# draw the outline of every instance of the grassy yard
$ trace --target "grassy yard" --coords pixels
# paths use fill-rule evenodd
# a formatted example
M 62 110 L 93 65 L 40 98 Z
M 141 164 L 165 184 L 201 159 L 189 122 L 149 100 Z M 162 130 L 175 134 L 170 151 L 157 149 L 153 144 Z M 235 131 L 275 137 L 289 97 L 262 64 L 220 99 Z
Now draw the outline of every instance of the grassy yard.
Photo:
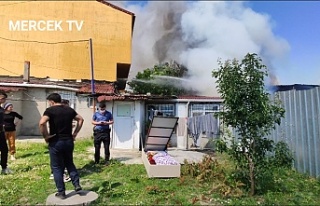
M 76 140 L 75 153 L 75 162 L 80 174 L 83 189 L 94 191 L 100 195 L 95 204 L 99 205 L 153 205 L 160 204 L 183 205 L 256 205 L 320 205 L 320 181 L 297 173 L 295 171 L 282 169 L 275 171 L 275 176 L 273 189 L 262 194 L 252 197 L 248 197 L 247 193 L 241 188 L 241 184 L 231 184 L 227 179 L 232 168 L 230 163 L 227 158 L 221 155 L 216 156 L 217 161 L 213 161 L 209 158 L 204 158 L 203 163 L 197 164 L 186 164 L 182 166 L 182 174 L 181 178 L 166 179 L 149 179 L 143 165 L 125 165 L 114 160 L 110 166 L 106 167 L 102 165 L 96 166 L 93 165 L 93 155 L 88 150 L 92 145 L 92 139 Z M 17 147 L 17 160 L 13 162 L 9 160 L 9 166 L 16 173 L 8 175 L 0 175 L 0 205 L 38 205 L 44 205 L 47 197 L 56 191 L 53 180 L 49 180 L 50 171 L 49 164 L 49 154 L 45 143 L 28 143 L 18 142 Z M 66 184 L 68 190 L 73 190 L 72 184 L 70 182 Z

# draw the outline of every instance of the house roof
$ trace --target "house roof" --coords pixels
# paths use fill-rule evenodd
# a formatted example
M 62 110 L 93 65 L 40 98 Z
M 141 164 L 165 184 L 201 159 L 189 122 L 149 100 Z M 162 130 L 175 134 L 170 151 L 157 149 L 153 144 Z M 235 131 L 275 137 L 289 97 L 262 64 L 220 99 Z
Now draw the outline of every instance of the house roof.
M 162 101 L 173 101 L 177 102 L 198 101 L 221 101 L 220 97 L 190 95 L 172 96 L 174 95 L 157 95 L 135 94 L 119 94 L 115 87 L 115 82 L 99 81 L 95 81 L 95 92 L 94 96 L 97 96 L 99 102 L 104 100 L 108 101 L 113 100 L 139 100 Z M 70 88 L 76 89 L 75 91 L 81 94 L 86 94 L 91 95 L 91 80 L 83 80 L 80 82 L 73 80 L 67 80 L 55 81 L 45 78 L 40 78 L 30 77 L 30 82 L 24 82 L 22 76 L 0 76 L 0 90 L 7 92 L 12 92 L 21 90 L 25 90 L 30 84 L 49 85 L 55 85 Z M 10 86 L 6 85 L 1 85 L 1 83 L 11 83 Z M 14 86 L 15 83 L 20 85 Z M 23 84 L 26 84 L 25 88 Z
M 219 97 L 201 96 L 191 95 L 177 96 L 169 95 L 165 96 L 161 95 L 154 95 L 136 94 L 118 94 L 114 95 L 101 95 L 97 97 L 98 102 L 102 101 L 121 100 L 142 100 L 161 101 L 167 101 L 182 102 L 193 101 L 197 102 L 202 101 L 219 102 L 223 100 Z
M 126 97 L 123 95 L 100 95 L 102 96 L 98 96 L 97 99 L 98 102 L 105 101 L 120 100 L 141 100 L 145 98 L 141 97 Z
M 220 97 L 206 96 L 189 95 L 188 95 L 180 95 L 182 96 L 178 96 L 177 99 L 182 99 L 180 100 L 187 99 L 194 100 L 199 99 L 214 100 L 218 100 L 222 99 Z
M 40 78 L 30 77 L 30 81 L 28 82 L 24 82 L 22 76 L 1 76 L 0 74 L 0 90 L 2 90 L 6 92 L 12 92 L 27 88 L 29 84 L 50 85 L 54 85 L 77 89 L 79 93 L 86 93 L 90 94 L 91 92 L 91 80 L 83 80 L 80 82 L 73 80 L 52 80 L 45 78 Z M 115 93 L 115 89 L 114 84 L 113 82 L 101 81 L 96 81 L 95 84 L 95 93 L 100 94 L 106 94 L 110 95 Z M 1 85 L 1 83 L 10 83 L 10 86 L 6 85 Z M 15 87 L 14 84 L 18 84 Z M 25 86 L 25 88 L 23 84 L 27 85 Z
M 136 94 L 135 94 L 119 94 L 115 95 L 102 95 L 97 97 L 98 102 L 104 101 L 119 100 L 149 100 L 162 99 L 160 100 L 169 99 L 173 99 L 177 98 L 174 96 L 170 96 L 154 95 Z
M 118 10 L 128 14 L 134 16 L 135 14 L 129 11 L 122 8 L 111 3 L 103 0 L 96 0 L 99 2 L 106 5 Z
M 52 85 L 67 86 L 71 86 L 76 87 L 77 85 L 78 87 L 80 86 L 76 84 L 78 84 L 82 82 L 77 82 L 73 80 L 54 80 L 47 78 L 30 77 L 29 80 L 29 82 L 24 81 L 22 76 L 16 76 L 0 75 L 0 83 L 6 83 L 29 84 L 41 84 Z
M 291 85 L 275 85 L 269 88 L 276 92 L 280 91 L 297 90 L 305 90 L 312 89 L 316 87 L 319 87 L 320 85 L 316 85 L 302 84 L 295 84 Z
M 10 87 L 6 86 L 0 86 L 0 90 L 7 93 L 8 92 L 14 92 L 22 90 L 26 90 L 26 88 L 20 87 L 12 87 L 8 86 Z
M 95 85 L 94 89 L 96 94 L 114 94 L 115 92 L 115 88 L 113 83 L 95 83 Z M 79 93 L 91 93 L 92 91 L 91 84 L 85 84 L 87 85 L 83 85 L 79 90 Z
M 202 103 L 215 102 L 219 103 L 223 101 L 220 97 L 205 96 L 189 95 L 180 95 L 182 96 L 177 96 L 174 98 L 168 99 L 160 98 L 148 99 L 148 101 L 153 102 L 179 102 L 184 103 L 193 102 Z

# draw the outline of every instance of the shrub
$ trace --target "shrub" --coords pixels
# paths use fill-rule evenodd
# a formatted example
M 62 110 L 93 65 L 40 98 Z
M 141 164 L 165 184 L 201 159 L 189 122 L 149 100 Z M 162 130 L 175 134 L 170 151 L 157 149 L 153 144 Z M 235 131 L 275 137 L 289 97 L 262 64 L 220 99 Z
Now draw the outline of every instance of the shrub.
M 287 144 L 288 143 L 282 142 L 284 141 L 280 141 L 276 143 L 274 150 L 274 155 L 271 159 L 271 164 L 276 167 L 280 167 L 291 168 L 294 160 L 293 155 Z

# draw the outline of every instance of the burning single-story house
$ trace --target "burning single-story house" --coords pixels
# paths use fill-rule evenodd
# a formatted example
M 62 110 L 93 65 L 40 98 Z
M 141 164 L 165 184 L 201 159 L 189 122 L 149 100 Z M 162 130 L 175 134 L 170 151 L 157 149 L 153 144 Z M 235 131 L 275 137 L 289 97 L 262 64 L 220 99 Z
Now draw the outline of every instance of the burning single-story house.
M 141 149 L 141 145 L 144 141 L 145 137 L 151 110 L 159 111 L 164 116 L 174 116 L 179 117 L 179 121 L 170 143 L 172 147 L 187 148 L 193 145 L 193 140 L 189 136 L 187 130 L 187 118 L 202 116 L 219 111 L 222 100 L 217 97 L 191 96 L 170 96 L 148 95 L 124 94 L 117 91 L 117 82 L 95 81 L 95 94 L 91 95 L 92 89 L 90 80 L 76 81 L 69 80 L 61 81 L 55 81 L 45 78 L 37 78 L 31 77 L 27 82 L 23 80 L 23 76 L 17 77 L 2 76 L 0 79 L 0 90 L 7 92 L 8 96 L 7 102 L 11 102 L 14 106 L 14 110 L 21 114 L 24 118 L 21 124 L 17 129 L 18 138 L 28 136 L 39 137 L 40 133 L 38 127 L 38 123 L 43 113 L 48 106 L 46 99 L 49 93 L 56 92 L 61 94 L 62 98 L 70 100 L 70 106 L 84 117 L 85 121 L 79 137 L 88 137 L 92 136 L 92 126 L 91 121 L 93 113 L 96 109 L 96 104 L 101 101 L 107 101 L 107 109 L 113 113 L 115 122 L 112 128 L 112 138 L 111 147 L 119 149 Z M 199 137 L 198 147 L 208 147 L 208 138 L 201 133 Z

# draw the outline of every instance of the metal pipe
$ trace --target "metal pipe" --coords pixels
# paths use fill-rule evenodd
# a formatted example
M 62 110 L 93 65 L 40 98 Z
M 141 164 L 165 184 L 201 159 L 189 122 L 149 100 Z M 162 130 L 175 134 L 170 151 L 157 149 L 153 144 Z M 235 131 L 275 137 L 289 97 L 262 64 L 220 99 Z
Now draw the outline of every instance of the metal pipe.
M 90 37 L 89 42 L 89 48 L 90 60 L 91 76 L 91 86 L 92 94 L 95 94 L 94 76 L 94 71 L 93 56 L 93 49 L 92 44 L 92 40 Z
M 189 143 L 188 138 L 189 140 L 188 134 L 187 121 L 184 123 L 186 123 L 185 128 L 186 144 L 186 150 L 190 149 L 189 148 L 189 144 L 188 146 Z M 189 115 L 189 107 L 190 101 L 188 101 L 186 105 L 187 117 L 186 117 L 188 121 Z

